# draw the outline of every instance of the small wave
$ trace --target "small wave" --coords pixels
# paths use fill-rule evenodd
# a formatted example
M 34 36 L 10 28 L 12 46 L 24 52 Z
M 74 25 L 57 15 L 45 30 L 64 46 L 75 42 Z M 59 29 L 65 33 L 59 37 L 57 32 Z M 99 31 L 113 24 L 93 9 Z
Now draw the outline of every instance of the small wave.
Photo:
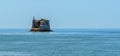
M 27 54 L 22 52 L 18 52 L 6 51 L 0 51 L 0 56 L 30 56 L 30 54 Z

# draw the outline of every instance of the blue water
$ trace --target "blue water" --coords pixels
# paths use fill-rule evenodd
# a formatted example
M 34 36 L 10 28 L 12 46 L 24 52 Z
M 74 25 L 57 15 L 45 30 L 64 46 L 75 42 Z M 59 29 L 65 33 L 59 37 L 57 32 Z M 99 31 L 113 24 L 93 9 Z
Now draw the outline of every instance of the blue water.
M 120 29 L 54 29 L 54 32 L 29 32 L 29 30 L 27 29 L 0 29 L 0 56 L 120 56 Z

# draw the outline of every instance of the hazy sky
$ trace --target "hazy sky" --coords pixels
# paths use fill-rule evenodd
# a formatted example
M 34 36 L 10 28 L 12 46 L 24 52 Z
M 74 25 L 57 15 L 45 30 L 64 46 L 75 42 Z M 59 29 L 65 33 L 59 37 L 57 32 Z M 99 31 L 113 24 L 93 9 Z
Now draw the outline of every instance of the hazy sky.
M 54 28 L 120 28 L 120 0 L 0 0 L 0 28 L 31 28 L 32 18 L 34 16 L 39 19 L 40 19 L 40 17 L 49 19 L 50 21 L 51 19 L 51 27 Z

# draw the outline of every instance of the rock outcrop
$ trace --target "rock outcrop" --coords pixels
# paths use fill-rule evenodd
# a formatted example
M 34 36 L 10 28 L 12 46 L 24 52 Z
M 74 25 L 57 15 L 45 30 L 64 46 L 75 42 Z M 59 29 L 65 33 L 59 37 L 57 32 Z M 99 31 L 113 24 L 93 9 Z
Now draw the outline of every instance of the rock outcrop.
M 50 23 L 49 20 L 41 18 L 40 20 L 36 20 L 34 16 L 33 18 L 32 24 L 32 28 L 31 31 L 36 32 L 50 32 L 51 31 L 50 27 Z

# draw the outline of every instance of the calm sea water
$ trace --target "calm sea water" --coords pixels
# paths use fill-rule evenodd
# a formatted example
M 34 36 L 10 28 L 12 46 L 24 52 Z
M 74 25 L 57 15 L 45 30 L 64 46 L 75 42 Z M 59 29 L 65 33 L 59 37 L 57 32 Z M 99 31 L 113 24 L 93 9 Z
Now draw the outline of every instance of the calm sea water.
M 29 30 L 25 29 L 0 29 L 0 56 L 120 56 L 120 29 L 54 29 L 54 32 L 29 32 Z

